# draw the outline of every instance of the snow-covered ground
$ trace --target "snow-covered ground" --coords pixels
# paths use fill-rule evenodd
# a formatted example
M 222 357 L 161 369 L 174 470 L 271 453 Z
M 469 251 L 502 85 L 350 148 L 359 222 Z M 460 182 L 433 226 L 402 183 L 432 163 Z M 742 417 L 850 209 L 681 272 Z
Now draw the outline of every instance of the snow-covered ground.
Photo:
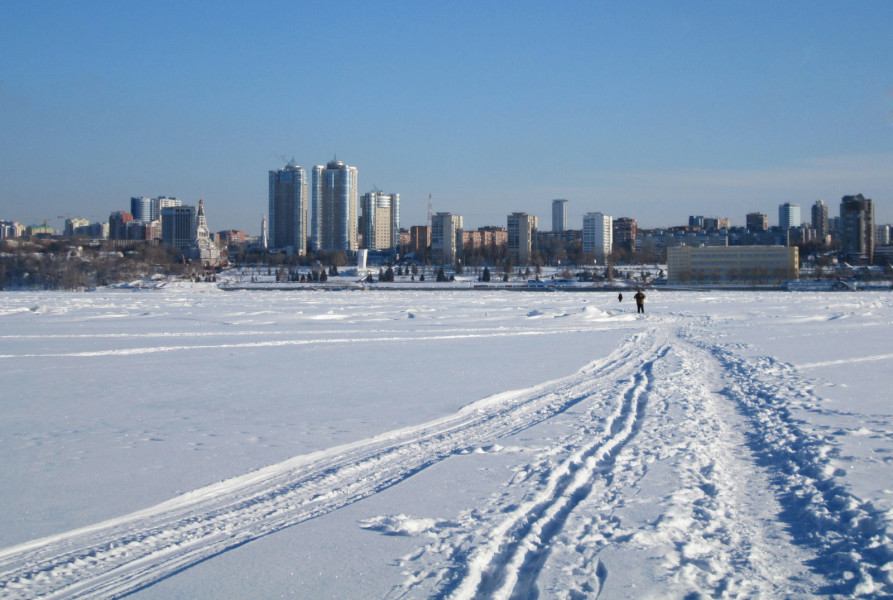
M 142 600 L 180 598 L 728 598 L 887 597 L 893 595 L 893 409 L 889 394 L 893 361 L 893 296 L 889 293 L 649 292 L 644 319 L 612 293 L 422 292 L 377 291 L 223 292 L 208 284 L 186 284 L 155 290 L 101 290 L 89 293 L 0 293 L 0 598 L 132 597 Z

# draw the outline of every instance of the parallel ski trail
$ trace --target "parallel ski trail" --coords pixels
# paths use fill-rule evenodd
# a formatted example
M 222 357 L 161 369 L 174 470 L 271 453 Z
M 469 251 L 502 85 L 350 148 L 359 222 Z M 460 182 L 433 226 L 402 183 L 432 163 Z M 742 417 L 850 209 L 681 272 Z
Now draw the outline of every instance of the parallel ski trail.
M 650 355 L 650 360 L 643 365 L 639 364 L 639 370 L 623 392 L 614 412 L 608 419 L 608 436 L 583 445 L 552 472 L 548 484 L 531 500 L 518 507 L 494 532 L 489 544 L 472 557 L 469 573 L 453 595 L 457 599 L 496 599 L 525 598 L 529 596 L 548 553 L 552 538 L 561 532 L 564 523 L 576 506 L 588 496 L 598 478 L 610 478 L 614 460 L 617 454 L 633 437 L 638 430 L 644 413 L 653 363 L 665 355 L 669 347 L 663 346 Z
M 457 600 L 597 597 L 619 593 L 638 581 L 649 581 L 640 591 L 659 590 L 668 597 L 800 597 L 829 591 L 869 595 L 889 589 L 890 544 L 878 515 L 827 479 L 818 441 L 805 434 L 784 408 L 797 384 L 774 364 L 768 369 L 761 359 L 744 360 L 711 343 L 717 337 L 709 326 L 698 323 L 672 332 L 667 328 L 649 331 L 653 345 L 628 373 L 619 370 L 575 410 L 567 425 L 571 432 L 552 441 L 536 461 L 521 468 L 524 477 L 510 484 L 514 492 L 494 495 L 486 508 L 465 520 L 460 531 L 403 560 L 414 567 L 406 572 L 407 580 L 392 589 L 389 598 L 437 597 Z M 793 507 L 800 511 L 788 526 L 774 521 L 778 512 L 807 494 L 808 501 Z M 629 556 L 650 556 L 653 571 L 638 564 L 632 573 L 616 568 Z M 666 491 L 662 495 L 634 497 L 643 480 L 647 489 Z M 797 533 L 808 525 L 819 524 L 811 539 Z M 787 460 L 762 463 L 760 456 L 771 453 Z M 829 586 L 825 575 L 837 573 L 843 584 Z M 643 513 L 656 515 L 645 526 L 637 521 Z M 818 572 L 808 569 L 817 557 L 824 564 Z
M 517 392 L 506 392 L 477 402 L 445 418 L 377 436 L 373 438 L 300 457 L 194 491 L 151 508 L 121 518 L 0 550 L 0 598 L 43 598 L 120 597 L 150 585 L 210 557 L 250 541 L 339 508 L 390 487 L 450 455 L 520 431 L 563 412 L 613 382 L 641 371 L 662 351 L 647 332 L 633 336 L 607 358 L 593 363 L 574 375 Z M 580 460 L 598 463 L 599 450 L 591 448 Z M 635 409 L 625 409 L 620 419 L 635 418 Z M 639 347 L 650 339 L 651 347 Z

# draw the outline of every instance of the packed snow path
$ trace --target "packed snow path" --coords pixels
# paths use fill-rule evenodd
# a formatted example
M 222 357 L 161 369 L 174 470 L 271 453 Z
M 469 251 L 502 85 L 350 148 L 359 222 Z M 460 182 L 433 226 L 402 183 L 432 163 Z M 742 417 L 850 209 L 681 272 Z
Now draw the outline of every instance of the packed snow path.
M 832 447 L 800 426 L 787 409 L 787 399 L 809 393 L 789 366 L 718 343 L 712 324 L 668 316 L 627 338 L 617 350 L 568 377 L 482 399 L 448 417 L 303 456 L 182 495 L 160 505 L 118 519 L 0 550 L 0 598 L 122 597 L 227 550 L 337 509 L 396 485 L 432 465 L 481 449 L 495 450 L 536 427 L 555 426 L 548 444 L 515 466 L 515 474 L 485 507 L 462 515 L 435 533 L 435 540 L 402 560 L 407 579 L 390 590 L 394 598 L 528 598 L 637 597 L 636 591 L 678 597 L 695 594 L 713 597 L 808 597 L 818 595 L 887 596 L 893 594 L 891 545 L 885 516 L 840 486 L 829 458 Z M 661 564 L 659 579 L 643 571 L 642 561 L 631 561 L 631 573 L 610 568 L 635 552 Z M 364 524 L 371 529 L 399 528 L 403 515 L 387 515 Z

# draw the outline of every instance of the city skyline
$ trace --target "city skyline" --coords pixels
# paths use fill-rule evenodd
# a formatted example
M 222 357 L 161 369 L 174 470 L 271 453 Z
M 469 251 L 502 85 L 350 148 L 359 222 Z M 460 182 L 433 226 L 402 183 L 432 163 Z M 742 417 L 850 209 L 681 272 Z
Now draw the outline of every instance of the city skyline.
M 330 229 L 342 229 L 339 244 L 359 244 L 352 251 L 362 248 L 380 250 L 389 247 L 396 248 L 397 233 L 408 233 L 426 224 L 403 224 L 399 222 L 399 194 L 384 194 L 379 190 L 367 193 L 353 201 L 349 200 L 355 188 L 357 168 L 338 161 L 330 161 L 326 167 L 319 165 L 314 167 L 318 201 L 318 205 L 337 204 L 356 213 L 353 218 L 329 217 Z M 711 231 L 732 231 L 744 229 L 755 231 L 801 229 L 811 229 L 822 235 L 828 234 L 828 219 L 843 219 L 844 205 L 853 197 L 863 198 L 863 194 L 843 196 L 839 204 L 832 201 L 831 206 L 818 199 L 805 213 L 797 204 L 785 203 L 777 207 L 778 218 L 771 220 L 768 214 L 757 211 L 746 213 L 743 225 L 727 217 L 691 215 L 676 222 L 664 223 L 642 228 L 635 217 L 606 217 L 614 223 L 634 224 L 625 236 L 635 238 L 634 230 L 652 231 L 676 229 L 689 229 Z M 180 199 L 161 196 L 155 198 L 131 197 L 131 213 L 124 210 L 111 210 L 108 220 L 93 221 L 69 215 L 64 218 L 64 228 L 60 230 L 38 223 L 26 223 L 11 219 L 0 218 L 0 222 L 8 224 L 15 223 L 25 229 L 34 227 L 41 231 L 45 229 L 55 231 L 55 235 L 72 236 L 72 227 L 88 227 L 92 225 L 103 225 L 112 230 L 111 238 L 136 240 L 115 231 L 128 223 L 113 223 L 115 219 L 150 225 L 149 219 L 135 218 L 134 207 L 144 202 L 151 202 L 153 211 L 158 213 L 153 222 L 161 224 L 161 208 L 168 207 L 195 209 L 197 205 L 183 205 Z M 297 246 L 287 243 L 277 244 L 275 232 L 271 231 L 269 221 L 275 221 L 278 213 L 283 212 L 300 222 L 300 202 L 293 202 L 287 207 L 280 208 L 283 187 L 279 181 L 283 174 L 295 173 L 294 178 L 306 180 L 306 171 L 299 166 L 289 163 L 286 168 L 268 172 L 270 181 L 268 211 L 262 218 L 264 224 L 257 236 L 247 233 L 242 229 L 228 229 L 210 228 L 222 234 L 238 230 L 242 235 L 260 241 L 265 234 L 269 236 L 265 243 L 271 251 L 277 250 L 292 254 Z M 588 228 L 587 221 L 594 215 L 603 215 L 599 210 L 584 214 L 579 228 L 563 220 L 564 229 L 542 229 L 537 224 L 540 215 L 529 215 L 534 224 L 533 229 L 541 232 L 584 231 Z M 306 242 L 298 253 L 336 251 L 336 247 L 320 248 L 308 231 L 304 238 Z M 505 218 L 503 224 L 465 225 L 463 229 L 469 231 L 499 228 L 506 229 Z M 552 200 L 552 215 L 554 224 L 558 205 L 563 216 L 568 200 Z M 330 172 L 329 192 L 323 192 L 323 173 Z M 335 171 L 347 176 L 346 185 L 336 184 Z M 308 222 L 313 211 L 319 213 L 321 222 L 325 210 L 306 207 Z M 871 222 L 879 226 L 893 227 L 893 223 L 885 223 L 872 216 Z M 509 228 L 513 217 L 528 214 L 516 211 L 506 216 Z M 384 222 L 376 223 L 376 211 L 384 211 Z M 301 184 L 286 194 L 302 195 L 297 192 L 307 185 Z M 428 227 L 433 226 L 433 216 L 453 214 L 444 212 L 431 215 Z M 868 199 L 874 216 L 876 203 Z M 381 240 L 384 236 L 389 241 L 382 246 Z M 99 234 L 80 234 L 102 238 Z M 364 239 L 373 241 L 359 243 Z
M 459 3 L 448 6 L 349 3 L 337 27 L 310 22 L 300 36 L 267 27 L 268 17 L 289 5 L 274 2 L 251 8 L 223 1 L 210 9 L 189 1 L 170 7 L 88 3 L 55 6 L 49 18 L 39 4 L 0 8 L 0 125 L 5 141 L 0 151 L 0 218 L 59 225 L 60 214 L 100 221 L 135 197 L 169 195 L 194 205 L 201 198 L 214 204 L 214 229 L 240 229 L 257 236 L 269 197 L 262 175 L 296 157 L 298 164 L 313 165 L 335 154 L 362 171 L 359 195 L 377 188 L 401 190 L 401 225 L 425 223 L 430 193 L 434 211 L 462 214 L 468 228 L 500 223 L 516 210 L 548 218 L 551 199 L 568 198 L 568 227 L 580 228 L 584 214 L 595 211 L 637 219 L 644 228 L 680 223 L 690 214 L 716 215 L 743 226 L 746 212 L 774 214 L 785 201 L 806 208 L 820 199 L 832 207 L 844 196 L 860 193 L 875 200 L 878 222 L 893 222 L 893 81 L 887 67 L 893 57 L 886 30 L 893 6 L 884 2 L 720 5 L 694 2 L 677 7 L 648 2 L 634 7 L 573 4 L 560 11 L 534 4 Z M 299 62 L 298 76 L 283 76 L 286 60 Z

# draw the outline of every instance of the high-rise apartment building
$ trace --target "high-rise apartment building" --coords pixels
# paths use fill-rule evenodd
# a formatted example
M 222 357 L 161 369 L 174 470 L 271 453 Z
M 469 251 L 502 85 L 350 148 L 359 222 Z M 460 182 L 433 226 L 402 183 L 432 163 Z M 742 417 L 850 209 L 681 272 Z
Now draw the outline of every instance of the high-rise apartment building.
M 109 239 L 109 222 L 95 222 L 82 226 L 74 228 L 74 235 L 102 239 Z M 154 222 L 159 224 L 158 235 L 160 238 L 160 223 Z
M 142 221 L 144 222 L 153 220 L 152 209 L 152 199 L 141 196 L 139 197 L 131 197 L 131 212 L 134 221 Z
M 307 244 L 307 180 L 305 170 L 291 161 L 285 168 L 269 171 L 269 243 L 272 248 L 285 249 L 287 253 L 302 256 L 306 254 Z
M 811 216 L 812 228 L 816 231 L 816 235 L 820 240 L 824 241 L 825 237 L 829 234 L 829 217 L 828 208 L 822 200 L 817 200 L 811 210 Z
M 538 228 L 537 217 L 521 212 L 516 212 L 507 216 L 507 236 L 508 240 L 507 249 L 520 264 L 528 264 L 530 260 L 532 251 L 535 246 L 535 241 L 536 231 Z
M 164 208 L 176 206 L 181 206 L 182 202 L 178 198 L 164 196 L 160 196 L 152 199 L 152 209 L 151 220 L 156 220 L 161 219 L 161 210 Z
M 613 239 L 613 247 L 624 250 L 634 254 L 636 247 L 637 225 L 636 220 L 624 217 L 613 220 L 613 229 L 612 233 Z
M 196 230 L 196 206 L 169 206 L 161 209 L 162 232 L 161 237 L 163 243 L 177 249 L 181 249 L 189 244 L 194 237 Z
M 461 216 L 448 213 L 437 213 L 432 216 L 431 235 L 431 251 L 433 264 L 440 265 L 454 264 L 461 253 L 461 231 L 463 227 L 463 220 Z
M 324 167 L 320 165 L 314 167 L 312 174 L 311 223 L 311 246 L 314 251 L 354 251 L 358 250 L 357 233 L 358 215 L 357 168 L 347 165 L 340 161 L 332 160 Z
M 861 193 L 854 196 L 843 196 L 840 208 L 840 227 L 842 239 L 842 249 L 849 260 L 857 260 L 871 264 L 873 256 L 875 241 L 875 226 L 873 200 L 864 198 Z
M 795 228 L 801 226 L 801 217 L 800 206 L 797 204 L 785 203 L 779 206 L 779 227 L 784 230 Z
M 0 220 L 0 239 L 19 237 L 25 234 L 25 227 L 16 221 L 8 220 Z
M 761 232 L 769 230 L 768 219 L 768 215 L 757 212 L 746 214 L 746 228 L 751 232 Z
M 363 238 L 363 246 L 370 250 L 398 252 L 399 243 L 399 194 L 384 194 L 379 191 L 373 191 L 363 195 L 361 202 L 360 232 Z
M 702 219 L 702 230 L 709 232 L 714 232 L 725 229 L 725 230 L 729 229 L 729 219 L 725 218 L 711 217 L 706 217 Z
M 875 247 L 883 245 L 890 245 L 891 241 L 891 229 L 890 225 L 875 225 Z
M 567 230 L 567 200 L 563 199 L 556 199 L 552 201 L 552 232 L 559 232 Z
M 606 256 L 611 253 L 613 242 L 613 228 L 612 217 L 598 212 L 592 212 L 584 215 L 583 222 L 583 251 L 586 253 L 591 253 L 595 254 L 597 260 L 604 261 Z
M 65 219 L 64 232 L 65 237 L 72 237 L 76 235 L 82 235 L 79 231 L 84 231 L 82 230 L 90 225 L 89 220 L 78 218 L 69 218 Z
M 109 219 L 109 238 L 122 240 L 128 238 L 127 233 L 127 223 L 134 221 L 132 214 L 124 211 L 116 211 L 111 213 Z
M 431 226 L 426 226 L 415 225 L 410 227 L 410 251 L 415 253 L 417 259 L 421 260 L 422 257 L 426 257 L 428 253 L 428 249 L 431 244 Z

